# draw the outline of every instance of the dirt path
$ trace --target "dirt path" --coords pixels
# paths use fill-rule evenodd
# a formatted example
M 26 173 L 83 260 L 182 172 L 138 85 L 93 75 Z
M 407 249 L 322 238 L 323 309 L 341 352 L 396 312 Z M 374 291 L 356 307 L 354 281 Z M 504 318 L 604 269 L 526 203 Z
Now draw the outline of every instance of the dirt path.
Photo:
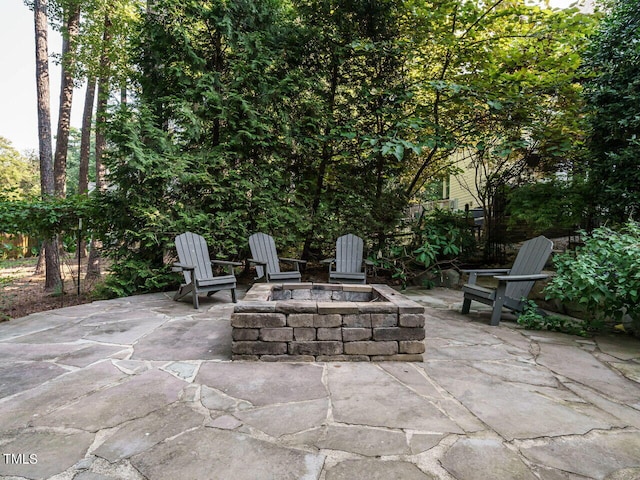
M 85 285 L 84 278 L 86 270 L 86 258 L 81 263 L 81 295 L 77 295 L 77 260 L 72 257 L 61 260 L 64 291 L 63 295 L 59 292 L 48 292 L 44 290 L 45 276 L 34 274 L 38 258 L 30 258 L 14 260 L 0 260 L 0 285 L 2 289 L 0 293 L 0 322 L 13 318 L 19 318 L 35 312 L 43 311 L 90 302 L 91 298 L 88 293 L 93 285 Z

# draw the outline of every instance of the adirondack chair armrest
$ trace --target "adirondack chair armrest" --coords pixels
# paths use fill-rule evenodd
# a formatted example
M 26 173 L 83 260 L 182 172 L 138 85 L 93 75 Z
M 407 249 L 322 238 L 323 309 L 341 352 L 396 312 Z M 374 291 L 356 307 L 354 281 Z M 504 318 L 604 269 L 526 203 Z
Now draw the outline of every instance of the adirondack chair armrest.
M 547 278 L 551 275 L 545 274 L 532 274 L 530 275 L 516 275 L 494 276 L 495 279 L 502 282 L 514 282 L 533 281 L 542 280 Z
M 328 258 L 320 261 L 320 263 L 328 266 L 330 275 L 333 271 L 334 265 L 336 261 L 336 259 L 334 258 Z
M 307 262 L 308 261 L 297 259 L 283 257 L 279 257 L 278 260 L 283 262 L 292 263 L 294 266 L 295 271 L 300 271 L 300 265 L 302 264 L 306 264 Z
M 320 263 L 328 266 L 330 275 L 333 271 L 334 265 L 336 261 L 336 259 L 334 258 L 328 258 L 320 261 Z
M 172 272 L 195 271 L 195 266 L 182 264 L 178 262 L 174 262 L 172 265 Z
M 241 266 L 244 264 L 241 262 L 228 261 L 218 260 L 213 260 L 210 262 L 214 265 L 229 266 Z
M 496 274 L 503 273 L 508 273 L 510 269 L 488 269 L 470 270 L 464 269 L 460 272 L 471 274 L 472 273 L 476 273 L 478 277 L 479 276 L 492 276 Z
M 279 260 L 285 262 L 301 264 L 306 264 L 307 262 L 306 260 L 296 259 L 291 258 L 279 257 Z
M 254 259 L 250 258 L 249 257 L 248 262 L 251 264 L 256 264 L 262 266 L 266 266 L 267 264 L 267 262 Z
M 211 260 L 212 267 L 213 266 L 217 265 L 218 266 L 225 267 L 230 275 L 234 275 L 233 267 L 237 266 L 241 266 L 244 264 L 240 262 L 227 261 L 221 260 Z
M 482 269 L 478 270 L 460 270 L 464 273 L 469 273 L 469 278 L 468 285 L 474 285 L 478 276 L 494 276 L 497 274 L 503 273 L 505 274 L 509 272 L 509 269 Z

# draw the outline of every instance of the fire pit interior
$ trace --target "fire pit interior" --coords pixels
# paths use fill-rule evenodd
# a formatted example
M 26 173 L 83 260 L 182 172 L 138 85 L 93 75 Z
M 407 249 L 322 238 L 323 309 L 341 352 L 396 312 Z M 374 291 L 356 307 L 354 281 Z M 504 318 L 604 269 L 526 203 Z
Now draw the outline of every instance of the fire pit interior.
M 232 358 L 236 360 L 291 361 L 421 361 L 424 350 L 424 308 L 387 285 L 364 285 L 297 283 L 293 284 L 256 284 L 247 293 L 244 300 L 235 305 L 231 321 L 233 332 Z

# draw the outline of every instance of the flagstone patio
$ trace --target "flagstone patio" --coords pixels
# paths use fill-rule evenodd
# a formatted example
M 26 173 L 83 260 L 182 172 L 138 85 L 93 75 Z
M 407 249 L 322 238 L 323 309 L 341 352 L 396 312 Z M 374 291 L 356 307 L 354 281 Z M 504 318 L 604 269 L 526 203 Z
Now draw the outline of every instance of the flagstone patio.
M 316 480 L 435 479 L 627 480 L 640 478 L 640 341 L 624 336 L 604 336 L 588 339 L 549 332 L 526 331 L 505 320 L 497 327 L 488 326 L 490 313 L 480 304 L 465 317 L 459 313 L 462 297 L 459 291 L 410 289 L 406 295 L 426 307 L 426 350 L 422 362 L 231 362 L 231 314 L 234 310 L 227 291 L 202 300 L 199 311 L 188 302 L 172 302 L 170 294 L 154 294 L 100 302 L 35 314 L 0 325 L 0 478 L 109 479 L 312 479 Z

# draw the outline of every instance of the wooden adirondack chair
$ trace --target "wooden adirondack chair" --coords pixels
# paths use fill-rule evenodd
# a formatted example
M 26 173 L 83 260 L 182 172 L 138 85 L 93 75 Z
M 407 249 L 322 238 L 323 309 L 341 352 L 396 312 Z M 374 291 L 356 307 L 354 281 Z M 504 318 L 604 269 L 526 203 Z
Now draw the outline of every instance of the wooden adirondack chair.
M 524 243 L 519 251 L 511 269 L 471 270 L 463 271 L 469 274 L 469 282 L 463 286 L 464 298 L 462 309 L 462 314 L 468 314 L 472 300 L 493 306 L 491 321 L 491 326 L 497 326 L 500 320 L 503 307 L 513 311 L 521 311 L 523 306 L 522 298 L 527 298 L 533 286 L 535 281 L 547 278 L 548 274 L 540 274 L 551 253 L 553 245 L 552 241 L 543 236 L 539 236 Z M 492 276 L 499 281 L 496 291 L 476 285 L 477 276 Z
M 306 261 L 297 259 L 287 258 L 278 258 L 277 251 L 273 237 L 263 233 L 255 233 L 249 237 L 249 243 L 252 256 L 248 261 L 256 265 L 257 280 L 264 277 L 266 282 L 279 281 L 290 281 L 301 282 L 301 274 L 299 270 L 299 264 L 306 264 Z M 291 271 L 280 271 L 280 262 L 290 263 L 294 265 L 295 270 Z
M 231 290 L 232 302 L 236 303 L 236 278 L 233 270 L 233 266 L 242 266 L 242 263 L 216 260 L 210 260 L 208 249 L 205 239 L 201 236 L 190 232 L 186 232 L 174 238 L 179 261 L 173 264 L 173 271 L 183 273 L 185 282 L 175 294 L 174 300 L 178 300 L 188 294 L 192 294 L 194 308 L 199 309 L 198 294 L 205 293 L 209 296 L 220 290 Z M 212 265 L 221 265 L 228 269 L 228 275 L 213 276 Z
M 336 242 L 336 258 L 326 259 L 321 262 L 329 264 L 329 282 L 336 283 L 366 283 L 366 266 L 372 262 L 363 261 L 363 239 L 352 234 L 347 234 L 338 238 Z

